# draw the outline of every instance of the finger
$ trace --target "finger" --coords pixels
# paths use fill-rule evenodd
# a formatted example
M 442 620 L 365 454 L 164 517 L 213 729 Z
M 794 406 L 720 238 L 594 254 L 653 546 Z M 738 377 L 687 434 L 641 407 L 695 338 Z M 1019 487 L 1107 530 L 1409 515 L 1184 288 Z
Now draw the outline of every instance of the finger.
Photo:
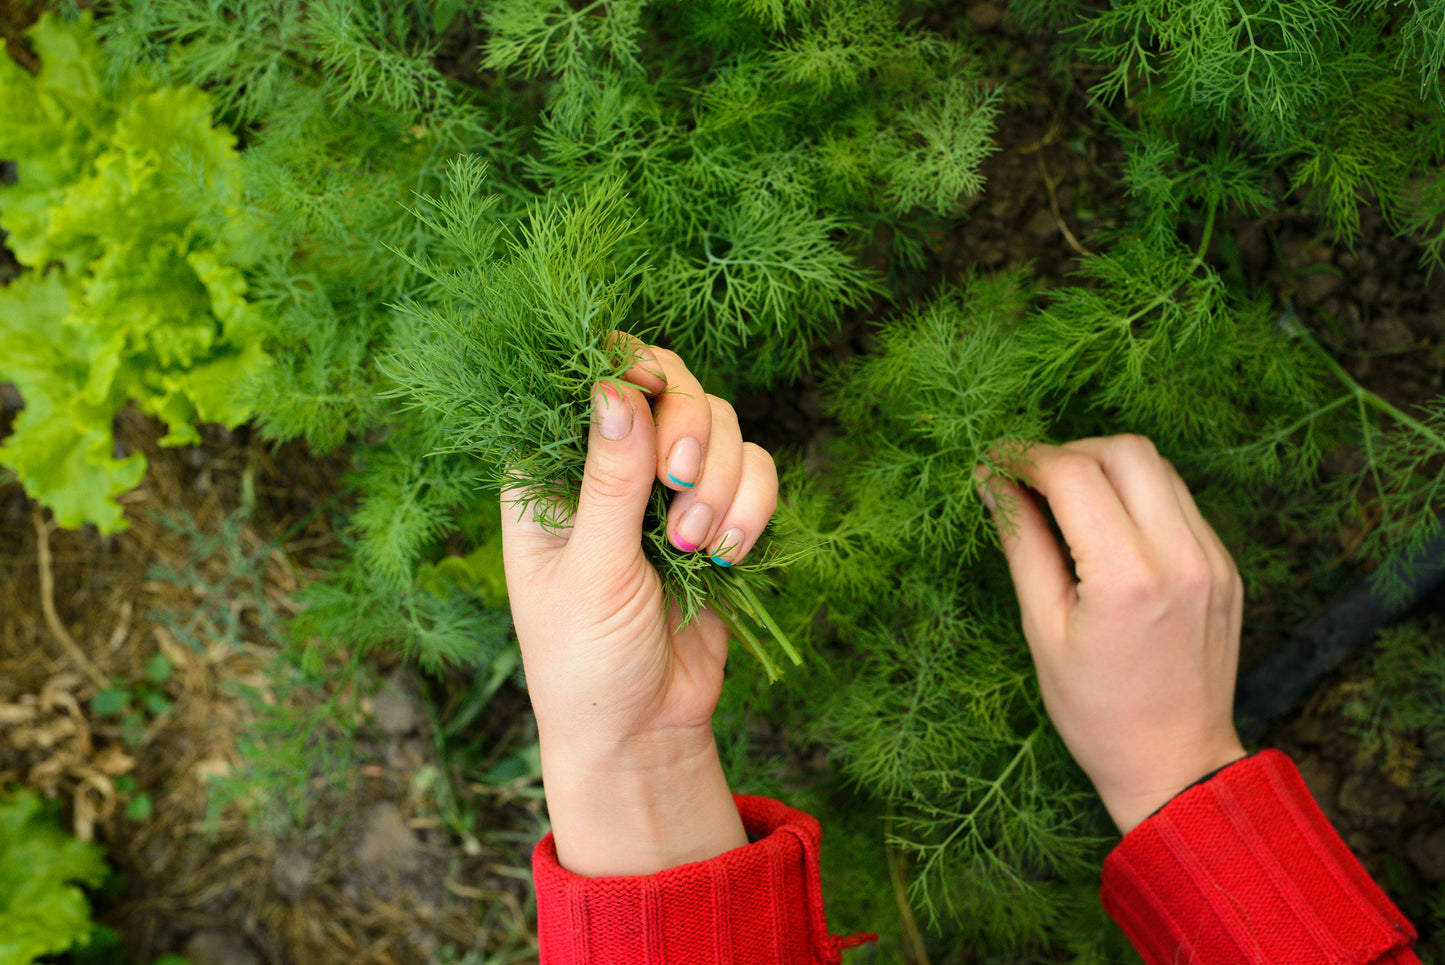
M 631 364 L 623 376 L 625 380 L 637 386 L 649 396 L 657 395 L 667 388 L 666 375 L 654 349 L 628 333 L 618 331 L 613 333 L 614 345 L 618 345 L 626 350 L 632 359 Z
M 711 439 L 712 409 L 701 384 L 674 352 L 652 346 L 650 351 L 664 377 L 666 389 L 653 399 L 653 418 L 657 428 L 657 449 L 656 478 L 665 486 L 675 491 L 689 491 L 701 481 Z
M 738 484 L 731 503 L 727 508 L 716 528 L 717 534 L 706 547 L 713 563 L 726 567 L 742 561 L 751 549 L 776 510 L 778 499 L 778 476 L 774 460 L 764 449 L 752 443 L 743 443 L 742 468 Z
M 1062 640 L 1068 613 L 1077 597 L 1077 587 L 1066 556 L 1036 499 L 1027 490 L 980 466 L 978 478 L 990 509 L 1019 603 L 1026 636 L 1032 645 L 1046 640 L 1055 645 Z
M 638 389 L 623 383 L 599 383 L 594 392 L 587 455 L 572 531 L 568 539 L 568 550 L 610 560 L 623 554 L 640 551 L 642 524 L 654 479 L 655 433 L 646 399 Z
M 735 413 L 730 403 L 713 396 L 705 396 L 711 413 L 708 443 L 699 483 L 675 497 L 669 510 L 667 526 L 670 542 L 680 550 L 690 553 L 713 544 L 725 512 L 732 502 L 742 473 L 744 444 Z
M 1054 446 L 1037 446 L 1023 452 L 1023 459 L 1010 464 L 1015 473 L 1046 500 L 1071 554 L 1080 585 L 1108 584 L 1109 575 L 1122 565 L 1137 565 L 1148 559 L 1138 527 L 1129 515 L 1100 463 L 1090 454 Z
M 1138 530 L 1155 545 L 1167 547 L 1200 541 L 1200 536 L 1181 503 L 1173 483 L 1177 475 L 1148 438 L 1138 435 L 1121 435 L 1107 438 L 1092 438 L 1065 443 L 1062 449 L 1087 455 L 1097 461 L 1121 503 Z M 1203 522 L 1196 509 L 1193 514 L 1196 521 Z

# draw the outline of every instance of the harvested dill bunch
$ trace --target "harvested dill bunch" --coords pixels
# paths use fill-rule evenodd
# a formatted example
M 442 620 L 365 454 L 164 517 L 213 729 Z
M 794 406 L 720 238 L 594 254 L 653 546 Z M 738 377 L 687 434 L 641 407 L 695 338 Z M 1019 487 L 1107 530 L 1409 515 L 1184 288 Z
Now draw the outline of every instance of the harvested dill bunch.
M 485 195 L 486 165 L 472 156 L 452 162 L 445 197 L 421 196 L 415 213 L 440 241 L 431 250 L 400 254 L 429 281 L 424 289 L 399 306 L 392 351 L 382 367 L 397 385 L 390 394 L 438 413 L 449 452 L 472 452 L 483 462 L 486 485 L 521 493 L 516 497 L 544 526 L 561 527 L 575 509 L 584 469 L 593 387 L 601 381 L 622 381 L 635 360 L 629 346 L 615 334 L 626 329 L 645 265 L 617 261 L 616 250 L 637 228 L 618 212 L 626 197 L 617 182 L 598 184 L 576 198 L 550 197 L 534 205 L 522 226 L 514 230 L 495 214 L 495 198 Z M 684 623 L 711 608 L 775 680 L 782 672 L 762 643 L 770 638 L 797 665 L 801 656 L 757 599 L 768 570 L 784 561 L 777 535 L 767 531 L 747 560 L 723 570 L 704 557 L 671 548 L 664 527 L 669 491 L 657 485 L 644 524 L 644 552 L 660 576 L 667 604 L 677 606 Z

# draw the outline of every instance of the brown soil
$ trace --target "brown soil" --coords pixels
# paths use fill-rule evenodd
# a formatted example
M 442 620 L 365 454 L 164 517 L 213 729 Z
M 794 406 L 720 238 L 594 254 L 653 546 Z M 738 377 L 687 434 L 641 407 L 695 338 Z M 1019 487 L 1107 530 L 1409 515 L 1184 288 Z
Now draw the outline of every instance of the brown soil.
M 490 845 L 488 825 L 508 806 L 508 828 L 536 828 L 536 800 L 507 805 L 522 788 L 494 789 L 459 804 L 480 819 L 475 835 L 447 825 L 435 791 L 416 777 L 440 770 L 428 706 L 413 674 L 398 669 L 375 694 L 357 695 L 353 781 L 318 798 L 308 828 L 261 834 L 240 812 L 208 813 L 211 784 L 240 765 L 235 738 L 256 716 L 246 691 L 273 700 L 278 623 L 295 610 L 294 593 L 338 547 L 327 510 L 345 465 L 292 446 L 273 450 L 246 434 L 212 429 L 202 447 L 158 450 L 159 425 L 128 414 L 120 419 L 120 445 L 145 452 L 151 467 L 144 484 L 123 499 L 130 528 L 115 536 L 55 530 L 15 484 L 0 487 L 0 784 L 19 782 L 66 801 L 76 834 L 102 843 L 124 887 L 101 902 L 100 919 L 116 927 L 139 962 L 182 952 L 193 965 L 435 961 L 440 947 L 494 949 L 529 932 L 524 844 Z M 173 668 L 161 691 L 170 708 L 136 729 L 90 710 L 89 701 L 104 688 L 141 686 L 147 662 L 159 653 Z M 207 616 L 203 634 L 178 641 L 176 617 Z M 196 548 L 217 532 L 232 541 L 197 559 Z M 255 507 L 240 516 L 247 479 L 255 490 Z M 305 691 L 286 697 L 299 705 L 325 696 Z M 149 815 L 133 809 L 142 795 L 150 801 Z

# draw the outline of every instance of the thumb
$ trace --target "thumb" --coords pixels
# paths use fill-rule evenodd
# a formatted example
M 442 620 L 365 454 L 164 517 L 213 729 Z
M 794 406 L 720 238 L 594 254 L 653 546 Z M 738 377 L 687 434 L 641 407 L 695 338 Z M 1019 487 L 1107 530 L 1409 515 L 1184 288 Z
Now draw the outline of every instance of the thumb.
M 1001 547 L 1008 564 L 1025 628 L 1036 627 L 1061 636 L 1075 584 L 1064 554 L 1035 498 L 1024 488 L 981 468 L 977 475 L 980 492 L 993 517 Z
M 569 546 L 601 560 L 640 549 L 642 525 L 655 478 L 657 458 L 654 427 L 647 401 L 640 391 L 624 383 L 606 382 L 595 386 L 586 464 Z

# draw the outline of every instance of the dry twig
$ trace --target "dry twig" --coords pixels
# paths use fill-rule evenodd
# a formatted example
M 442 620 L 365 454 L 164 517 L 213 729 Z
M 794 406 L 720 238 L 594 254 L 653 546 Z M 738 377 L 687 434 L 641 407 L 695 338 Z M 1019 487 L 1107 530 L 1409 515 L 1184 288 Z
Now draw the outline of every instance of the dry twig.
M 46 623 L 51 633 L 61 644 L 72 660 L 86 675 L 97 688 L 104 691 L 109 685 L 109 681 L 88 657 L 70 634 L 58 617 L 53 598 L 53 577 L 49 539 L 50 524 L 45 521 L 38 503 L 34 508 L 33 521 L 37 536 L 38 571 L 40 584 L 40 601 Z
M 1054 184 L 1045 165 L 1042 155 L 1037 156 L 1038 164 L 1048 195 L 1053 215 L 1058 226 L 1068 245 L 1078 254 L 1084 257 L 1092 257 L 1092 253 L 1081 244 L 1063 219 Z

